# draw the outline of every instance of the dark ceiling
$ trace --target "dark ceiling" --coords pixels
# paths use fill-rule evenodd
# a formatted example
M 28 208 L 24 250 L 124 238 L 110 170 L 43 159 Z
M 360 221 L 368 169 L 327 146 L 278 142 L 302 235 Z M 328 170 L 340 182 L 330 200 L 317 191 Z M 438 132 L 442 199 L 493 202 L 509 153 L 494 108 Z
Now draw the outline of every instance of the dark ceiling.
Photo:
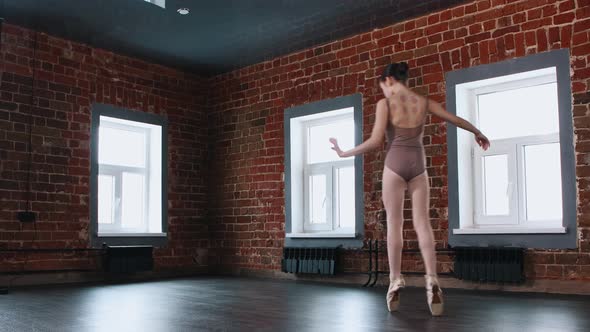
M 7 22 L 32 28 L 72 40 L 207 76 L 218 74 L 270 59 L 315 45 L 387 25 L 451 6 L 466 0 L 251 0 L 224 0 L 210 1 L 188 0 L 166 0 L 166 10 L 142 0 L 0 0 L 0 16 L 4 16 Z M 180 16 L 176 10 L 182 7 L 190 8 L 190 15 Z

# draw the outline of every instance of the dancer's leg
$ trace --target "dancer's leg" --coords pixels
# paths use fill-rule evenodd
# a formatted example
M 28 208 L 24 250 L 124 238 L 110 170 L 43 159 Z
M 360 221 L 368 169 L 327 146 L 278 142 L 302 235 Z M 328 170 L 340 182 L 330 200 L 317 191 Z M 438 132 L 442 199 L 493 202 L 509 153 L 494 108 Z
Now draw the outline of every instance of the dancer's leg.
M 402 234 L 403 228 L 403 210 L 404 196 L 407 185 L 405 180 L 387 167 L 384 167 L 382 185 L 382 198 L 386 212 L 387 218 L 387 248 L 390 273 L 390 278 L 397 278 L 401 273 L 401 255 L 403 244 L 403 238 Z
M 412 209 L 413 225 L 419 241 L 419 245 L 427 274 L 432 275 L 436 275 L 436 259 L 434 238 L 429 216 L 429 182 L 427 172 L 425 172 L 415 177 L 408 182 L 408 190 L 411 197 L 412 205 Z

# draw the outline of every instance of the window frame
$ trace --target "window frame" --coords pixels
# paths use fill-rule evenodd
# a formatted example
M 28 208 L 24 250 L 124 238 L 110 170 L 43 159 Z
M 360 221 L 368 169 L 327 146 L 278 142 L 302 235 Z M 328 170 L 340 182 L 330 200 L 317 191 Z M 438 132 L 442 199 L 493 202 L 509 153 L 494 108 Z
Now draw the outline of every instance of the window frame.
M 90 197 L 90 242 L 93 247 L 99 247 L 104 244 L 111 245 L 144 245 L 165 246 L 167 242 L 168 209 L 167 204 L 167 154 L 168 146 L 167 142 L 168 122 L 164 116 L 128 110 L 109 105 L 96 103 L 92 105 L 91 133 L 90 142 L 91 150 Z M 144 201 L 143 212 L 145 216 L 145 229 L 137 229 L 133 231 L 112 227 L 103 228 L 104 224 L 99 225 L 101 230 L 99 233 L 98 212 L 98 177 L 104 174 L 115 175 L 115 186 L 119 187 L 119 195 L 122 191 L 122 175 L 127 172 L 144 175 Z M 103 164 L 99 164 L 98 152 L 99 136 L 99 127 L 101 123 L 101 116 L 140 123 L 138 126 L 128 125 L 106 120 L 103 124 L 107 127 L 145 133 L 145 157 L 144 168 L 138 167 Z M 153 139 L 149 128 L 142 128 L 141 123 L 160 127 L 161 133 L 161 160 L 157 161 L 162 172 L 160 176 L 161 196 L 160 216 L 161 232 L 149 232 L 151 220 L 148 212 L 150 201 L 151 154 Z M 120 218 L 122 214 L 121 203 L 113 206 L 118 209 L 115 214 L 115 218 Z M 117 188 L 115 188 L 115 198 L 117 195 Z
M 166 8 L 166 0 L 142 0 L 145 2 L 155 5 L 164 9 Z
M 557 135 L 547 135 L 544 140 L 540 140 L 540 139 L 535 142 L 527 143 L 523 143 L 520 147 L 518 155 L 523 161 L 519 170 L 521 173 L 522 183 L 521 181 L 522 189 L 522 194 L 521 198 L 523 202 L 522 212 L 521 219 L 523 223 L 529 223 L 539 225 L 544 224 L 548 227 L 554 227 L 554 223 L 558 223 L 563 226 L 563 218 L 555 220 L 547 219 L 534 221 L 530 221 L 527 216 L 528 214 L 528 210 L 526 202 L 526 196 L 524 195 L 526 191 L 526 162 L 524 161 L 525 155 L 525 146 L 543 145 L 556 144 L 561 144 L 555 137 Z M 563 210 L 562 213 L 563 216 Z
M 471 229 L 462 226 L 467 212 L 474 213 L 466 205 L 473 204 L 468 197 L 461 199 L 459 194 L 465 192 L 467 183 L 463 178 L 473 176 L 465 173 L 461 158 L 466 158 L 465 145 L 459 140 L 468 137 L 473 141 L 470 133 L 462 133 L 455 126 L 449 125 L 447 129 L 448 152 L 447 159 L 448 163 L 449 229 L 449 246 L 514 246 L 532 248 L 577 248 L 577 218 L 575 157 L 573 143 L 573 128 L 569 49 L 560 49 L 515 59 L 458 70 L 446 74 L 447 97 L 446 101 L 447 111 L 462 116 L 457 109 L 469 101 L 458 86 L 463 84 L 551 68 L 555 68 L 557 86 L 561 177 L 562 181 L 562 203 L 563 227 L 543 227 L 532 233 L 527 227 L 498 227 Z M 516 158 L 523 158 L 514 151 Z M 479 147 L 472 144 L 477 152 Z M 472 160 L 475 152 L 471 149 Z M 463 174 L 459 178 L 459 168 Z
M 562 227 L 563 219 L 540 221 L 531 224 L 526 217 L 526 194 L 524 186 L 525 179 L 524 146 L 542 144 L 559 143 L 559 132 L 550 134 L 534 135 L 495 139 L 490 139 L 491 145 L 487 151 L 482 151 L 472 140 L 471 143 L 474 183 L 475 210 L 473 223 L 474 227 L 489 227 L 501 225 L 509 225 L 530 228 L 531 232 L 540 227 L 557 228 Z M 482 158 L 495 155 L 508 155 L 508 177 L 511 184 L 509 199 L 509 214 L 504 216 L 488 216 L 484 214 L 485 188 L 483 184 L 483 171 Z M 487 85 L 469 91 L 469 114 L 476 126 L 480 127 L 479 110 L 479 96 L 482 95 L 556 83 L 556 75 L 547 74 L 544 75 Z
M 140 133 L 144 136 L 144 147 L 145 151 L 144 158 L 144 167 L 139 167 L 105 164 L 99 163 L 99 170 L 98 176 L 105 175 L 109 175 L 115 177 L 114 210 L 115 208 L 114 219 L 114 225 L 117 227 L 110 227 L 99 222 L 99 227 L 103 229 L 99 234 L 106 234 L 110 233 L 114 234 L 137 233 L 149 233 L 149 208 L 148 210 L 149 201 L 150 153 L 151 136 L 149 133 L 149 129 L 138 126 L 128 125 L 107 121 L 101 121 L 100 127 L 103 127 Z M 124 229 L 122 226 L 122 209 L 123 201 L 122 194 L 123 174 L 126 173 L 143 175 L 143 213 L 145 221 L 142 228 L 136 229 L 128 228 Z
M 508 180 L 516 178 L 516 170 L 515 151 L 511 149 L 511 144 L 505 143 L 493 142 L 488 150 L 484 152 L 476 149 L 472 149 L 474 182 L 473 180 L 474 188 L 475 207 L 473 224 L 483 228 L 489 225 L 511 225 L 518 224 L 517 218 L 514 214 L 518 212 L 518 200 L 510 200 L 514 192 L 514 186 L 511 186 L 508 205 L 509 215 L 489 216 L 484 213 L 485 199 L 485 193 L 483 165 L 483 158 L 492 156 L 507 155 Z
M 495 139 L 490 139 L 491 145 L 487 151 L 481 150 L 474 142 L 470 140 L 472 161 L 474 207 L 473 219 L 470 223 L 471 227 L 460 227 L 459 232 L 469 229 L 474 232 L 482 228 L 486 228 L 486 232 L 503 232 L 511 227 L 516 228 L 529 233 L 546 232 L 550 229 L 559 231 L 563 228 L 562 219 L 556 220 L 531 223 L 524 218 L 526 214 L 526 195 L 524 191 L 524 169 L 523 146 L 553 143 L 559 143 L 559 132 L 549 134 L 514 137 Z M 492 216 L 484 215 L 485 188 L 483 184 L 483 157 L 502 155 L 507 155 L 508 178 L 510 183 L 509 210 L 508 215 Z M 489 94 L 549 84 L 556 83 L 555 74 L 544 74 L 544 75 L 525 78 L 521 78 L 517 80 L 491 84 L 467 90 L 466 114 L 475 123 L 477 127 L 481 127 L 479 116 L 479 96 Z
M 310 137 L 312 127 L 352 120 L 354 124 L 354 118 L 353 114 L 341 114 L 339 115 L 327 116 L 310 120 L 302 121 L 301 136 L 304 140 L 302 145 L 304 158 L 303 163 L 303 182 L 304 186 L 303 191 L 304 212 L 303 233 L 311 233 L 321 231 L 325 232 L 349 234 L 354 233 L 354 229 L 350 228 L 344 229 L 334 225 L 339 222 L 339 202 L 335 202 L 338 197 L 336 174 L 337 170 L 344 167 L 354 167 L 354 157 L 343 158 L 339 160 L 310 163 L 310 151 L 309 146 L 313 144 Z M 311 221 L 311 215 L 309 191 L 311 176 L 323 173 L 326 177 L 326 187 L 328 199 L 327 208 L 327 223 L 324 225 L 314 225 Z
M 323 164 L 315 164 L 310 166 L 304 167 L 303 184 L 304 184 L 303 195 L 304 208 L 303 229 L 305 233 L 317 231 L 333 231 L 333 188 L 332 166 L 328 163 Z M 326 179 L 325 183 L 326 191 L 326 223 L 316 223 L 318 224 L 312 222 L 313 214 L 310 194 L 311 186 L 310 182 L 312 177 L 317 175 L 324 175 Z
M 285 206 L 286 214 L 285 237 L 285 245 L 290 246 L 303 247 L 321 245 L 327 246 L 362 247 L 362 242 L 364 230 L 364 216 L 362 166 L 362 155 L 339 160 L 308 164 L 309 150 L 305 148 L 309 142 L 309 128 L 320 124 L 331 123 L 335 120 L 349 118 L 350 114 L 337 113 L 352 108 L 352 116 L 354 123 L 354 145 L 362 143 L 362 94 L 356 94 L 347 96 L 324 100 L 285 109 L 284 115 L 285 131 Z M 310 214 L 308 203 L 304 195 L 308 190 L 310 175 L 319 173 L 327 175 L 329 192 L 331 197 L 329 211 L 331 221 L 329 226 L 332 230 L 318 228 L 310 230 L 304 228 L 310 224 L 305 218 Z M 354 227 L 346 228 L 340 228 L 337 220 L 339 211 L 336 199 L 338 195 L 337 190 L 338 168 L 353 166 L 355 177 L 355 191 L 354 195 L 355 209 Z M 300 140 L 291 142 L 293 135 Z M 302 213 L 297 211 L 297 206 L 301 206 Z M 330 115 L 331 110 L 336 113 Z

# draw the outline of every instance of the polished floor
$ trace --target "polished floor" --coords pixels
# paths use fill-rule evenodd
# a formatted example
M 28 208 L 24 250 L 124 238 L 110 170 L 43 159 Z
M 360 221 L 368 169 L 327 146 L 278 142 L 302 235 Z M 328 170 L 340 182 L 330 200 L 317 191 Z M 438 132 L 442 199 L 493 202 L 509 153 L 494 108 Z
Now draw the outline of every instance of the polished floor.
M 48 287 L 12 289 L 8 295 L 0 295 L 0 331 L 199 331 L 436 331 L 520 331 L 560 331 L 590 331 L 590 296 L 523 293 L 505 293 L 444 289 L 446 305 L 445 317 L 430 317 L 423 288 L 406 288 L 402 294 L 400 311 L 390 314 L 385 306 L 385 287 L 363 288 L 359 286 L 296 281 L 225 277 L 199 277 L 142 283 Z

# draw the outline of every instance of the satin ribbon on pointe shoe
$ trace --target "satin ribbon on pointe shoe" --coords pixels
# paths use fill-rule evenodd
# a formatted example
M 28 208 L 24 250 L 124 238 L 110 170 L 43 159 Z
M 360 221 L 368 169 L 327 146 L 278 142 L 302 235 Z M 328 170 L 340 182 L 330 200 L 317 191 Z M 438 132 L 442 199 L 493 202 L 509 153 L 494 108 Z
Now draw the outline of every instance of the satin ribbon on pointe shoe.
M 400 294 L 400 290 L 405 287 L 405 281 L 402 275 L 398 276 L 400 277 L 394 278 L 390 278 L 390 282 L 386 298 L 388 309 L 391 312 L 397 310 L 399 306 Z
M 444 310 L 443 293 L 439 283 L 436 275 L 424 275 L 426 283 L 427 302 L 432 315 L 435 316 L 441 316 Z

